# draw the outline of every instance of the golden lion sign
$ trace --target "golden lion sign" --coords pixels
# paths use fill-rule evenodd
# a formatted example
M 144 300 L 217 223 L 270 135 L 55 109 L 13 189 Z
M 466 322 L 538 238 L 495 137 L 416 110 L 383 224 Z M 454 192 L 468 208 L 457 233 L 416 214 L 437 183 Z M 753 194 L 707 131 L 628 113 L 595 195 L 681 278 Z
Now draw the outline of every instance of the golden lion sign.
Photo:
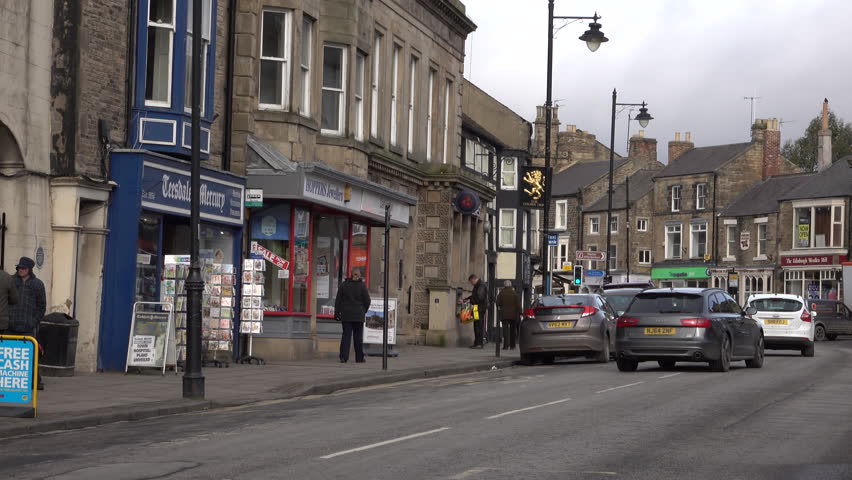
M 543 167 L 536 167 L 526 166 L 522 167 L 521 188 L 521 206 L 529 208 L 544 208 L 544 199 L 546 184 L 546 178 Z

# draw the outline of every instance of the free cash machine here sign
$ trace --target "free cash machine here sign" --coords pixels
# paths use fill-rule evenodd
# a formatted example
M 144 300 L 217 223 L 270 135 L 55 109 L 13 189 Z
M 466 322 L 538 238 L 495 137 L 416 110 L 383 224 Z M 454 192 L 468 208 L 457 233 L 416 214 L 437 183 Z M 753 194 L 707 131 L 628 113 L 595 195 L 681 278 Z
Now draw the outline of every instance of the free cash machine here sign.
M 34 402 L 34 395 L 33 382 L 37 366 L 36 351 L 36 344 L 34 340 L 28 337 L 18 337 L 0 336 L 0 403 L 27 404 Z

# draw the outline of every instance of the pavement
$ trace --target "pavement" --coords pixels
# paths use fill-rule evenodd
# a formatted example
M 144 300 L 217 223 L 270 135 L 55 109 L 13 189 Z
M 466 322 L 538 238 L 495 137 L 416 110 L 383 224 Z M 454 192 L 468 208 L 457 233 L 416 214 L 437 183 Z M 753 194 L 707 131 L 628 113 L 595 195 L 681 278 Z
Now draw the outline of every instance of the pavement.
M 510 367 L 519 359 L 517 351 L 501 351 L 501 358 L 496 358 L 492 343 L 483 349 L 449 348 L 398 345 L 399 356 L 388 358 L 388 371 L 382 371 L 382 357 L 368 357 L 365 363 L 357 364 L 352 357 L 349 363 L 343 364 L 336 360 L 323 359 L 285 362 L 260 365 L 232 364 L 227 368 L 208 367 L 203 369 L 205 380 L 205 400 L 186 400 L 182 398 L 182 373 L 167 372 L 164 376 L 152 370 L 141 374 L 105 373 L 78 374 L 72 377 L 43 377 L 47 389 L 39 392 L 37 419 L 0 418 L 0 438 L 18 435 L 80 428 L 218 408 L 232 407 L 259 402 L 333 393 L 342 390 L 434 377 Z

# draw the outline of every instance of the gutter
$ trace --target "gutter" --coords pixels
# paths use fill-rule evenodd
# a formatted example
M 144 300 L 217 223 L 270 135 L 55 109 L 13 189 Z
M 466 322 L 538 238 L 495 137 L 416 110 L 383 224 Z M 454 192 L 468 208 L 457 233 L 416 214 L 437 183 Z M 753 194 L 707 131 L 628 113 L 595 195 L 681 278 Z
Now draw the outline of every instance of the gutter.
M 236 0 L 229 0 L 228 11 L 228 29 L 227 56 L 225 97 L 225 114 L 223 130 L 222 165 L 223 170 L 230 171 L 231 164 L 232 129 L 233 107 L 233 89 L 234 79 L 235 45 L 236 11 Z
M 125 83 L 125 132 L 124 145 L 129 147 L 130 133 L 132 130 L 132 108 L 135 85 L 134 86 L 135 68 L 136 33 L 137 15 L 137 0 L 129 0 L 127 38 L 127 52 L 126 57 L 127 63 Z
M 719 265 L 718 258 L 718 251 L 719 247 L 718 236 L 718 224 L 717 201 L 717 184 L 718 174 L 713 171 L 713 264 L 717 267 Z

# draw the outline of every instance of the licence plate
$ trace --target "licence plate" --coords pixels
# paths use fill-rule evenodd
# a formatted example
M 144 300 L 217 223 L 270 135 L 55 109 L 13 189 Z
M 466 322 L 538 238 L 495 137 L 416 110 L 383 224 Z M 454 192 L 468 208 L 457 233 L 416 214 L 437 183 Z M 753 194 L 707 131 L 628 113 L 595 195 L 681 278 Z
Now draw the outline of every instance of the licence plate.
M 573 328 L 573 327 L 575 323 L 574 321 L 561 321 L 557 322 L 547 322 L 546 327 L 547 328 Z
M 782 319 L 767 319 L 763 321 L 765 322 L 764 323 L 768 325 L 787 325 L 789 321 Z
M 676 328 L 660 327 L 648 327 L 644 329 L 644 335 L 674 335 L 676 332 Z

